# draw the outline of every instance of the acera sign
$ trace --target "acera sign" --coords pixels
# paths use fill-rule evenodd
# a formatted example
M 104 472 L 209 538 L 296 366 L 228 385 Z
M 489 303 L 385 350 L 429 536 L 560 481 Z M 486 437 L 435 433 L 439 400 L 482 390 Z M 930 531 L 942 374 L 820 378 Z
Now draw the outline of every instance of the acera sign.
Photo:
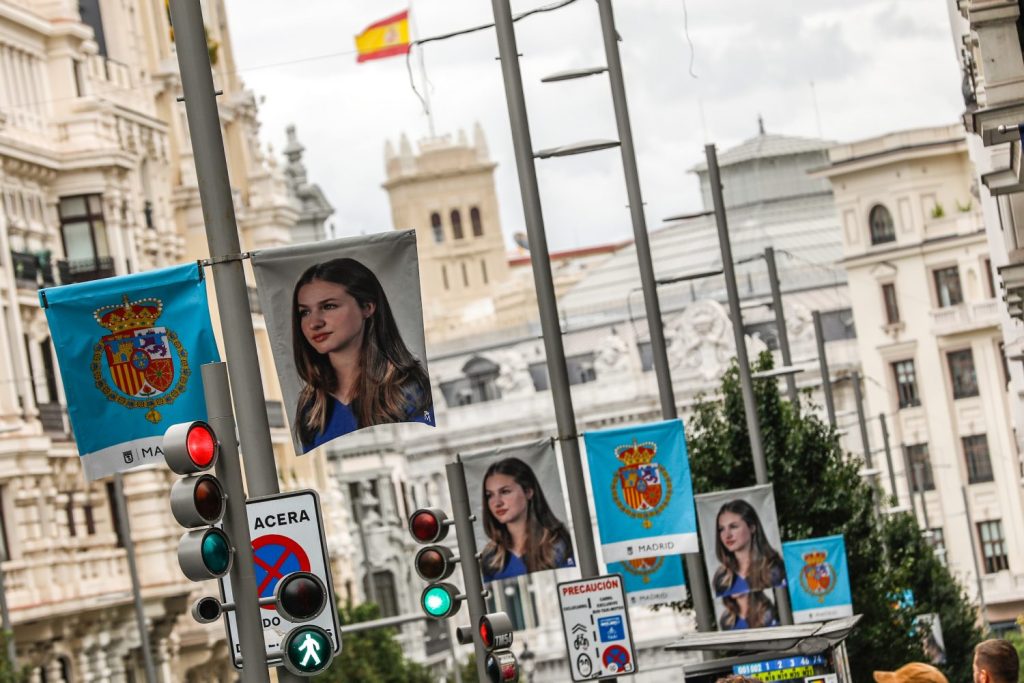
M 637 673 L 637 667 L 622 576 L 615 574 L 558 584 L 558 593 L 573 682 Z
M 246 507 L 252 545 L 257 587 L 260 598 L 272 597 L 279 581 L 292 572 L 303 571 L 313 573 L 329 587 L 332 581 L 318 496 L 314 490 L 304 490 L 247 500 Z M 282 643 L 285 636 L 297 625 L 278 614 L 272 604 L 261 608 L 264 638 L 268 663 L 282 660 Z M 336 609 L 329 604 L 319 616 L 304 624 L 319 626 L 330 636 L 335 655 L 340 652 L 339 626 Z M 241 654 L 236 612 L 227 612 L 227 628 L 234 666 L 241 669 Z M 220 581 L 224 602 L 233 602 L 232 588 L 226 575 Z

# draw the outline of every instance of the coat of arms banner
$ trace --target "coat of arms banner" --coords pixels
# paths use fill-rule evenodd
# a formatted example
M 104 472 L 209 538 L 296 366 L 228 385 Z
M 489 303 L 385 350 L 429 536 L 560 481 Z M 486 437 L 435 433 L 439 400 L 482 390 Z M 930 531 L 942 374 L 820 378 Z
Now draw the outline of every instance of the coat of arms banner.
M 613 562 L 698 552 L 697 529 L 690 470 L 682 420 L 676 420 L 584 433 L 584 439 L 604 562 Z
M 844 538 L 841 534 L 827 537 L 788 542 L 782 544 L 786 573 L 790 578 L 788 585 L 795 624 L 824 621 L 853 615 L 851 588 Z
M 681 556 L 661 556 L 635 559 L 608 564 L 606 573 L 620 574 L 623 578 L 629 606 L 652 606 L 684 601 L 688 597 Z
M 196 262 L 169 268 L 41 290 L 39 299 L 45 309 L 64 388 L 70 420 L 87 479 L 92 480 L 147 464 L 164 462 L 160 444 L 168 426 L 207 417 L 199 366 L 220 360 L 212 329 L 203 274 Z

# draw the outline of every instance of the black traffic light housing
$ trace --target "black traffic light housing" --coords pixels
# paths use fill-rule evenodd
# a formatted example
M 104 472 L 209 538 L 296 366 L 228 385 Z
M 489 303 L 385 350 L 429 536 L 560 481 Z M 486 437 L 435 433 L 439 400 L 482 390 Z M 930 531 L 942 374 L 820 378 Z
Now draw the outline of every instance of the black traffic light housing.
M 454 571 L 459 559 L 448 547 L 438 543 L 448 535 L 449 528 L 454 524 L 440 508 L 421 508 L 410 514 L 409 525 L 410 534 L 419 544 L 429 544 L 419 550 L 414 559 L 414 567 L 417 575 L 430 583 L 421 594 L 420 605 L 425 614 L 436 619 L 443 619 L 452 616 L 458 612 L 465 597 L 453 584 L 444 582 Z
M 515 683 L 519 678 L 519 667 L 515 655 L 509 650 L 513 642 L 513 626 L 511 620 L 505 612 L 497 612 L 484 615 L 479 619 L 478 632 L 484 647 L 488 652 L 485 662 L 485 670 L 490 680 L 494 683 Z

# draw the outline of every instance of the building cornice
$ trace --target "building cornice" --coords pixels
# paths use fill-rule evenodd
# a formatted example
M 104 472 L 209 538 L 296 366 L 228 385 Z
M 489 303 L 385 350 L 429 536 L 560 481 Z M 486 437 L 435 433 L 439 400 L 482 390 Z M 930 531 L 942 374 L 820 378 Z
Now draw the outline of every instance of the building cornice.
M 986 234 L 984 228 L 971 233 L 942 236 L 907 245 L 897 246 L 881 249 L 874 249 L 868 252 L 840 259 L 837 263 L 845 268 L 866 266 L 889 260 L 893 256 L 923 255 L 934 251 L 938 248 L 943 248 L 976 242 L 986 242 Z

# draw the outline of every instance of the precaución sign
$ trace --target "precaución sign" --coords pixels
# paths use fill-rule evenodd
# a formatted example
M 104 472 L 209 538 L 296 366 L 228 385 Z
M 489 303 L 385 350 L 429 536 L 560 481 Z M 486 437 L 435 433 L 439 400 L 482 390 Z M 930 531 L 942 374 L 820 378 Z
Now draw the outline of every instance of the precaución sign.
M 638 669 L 632 638 L 623 580 L 620 575 L 616 574 L 558 584 L 558 592 L 563 624 L 573 681 L 584 681 L 636 673 Z

